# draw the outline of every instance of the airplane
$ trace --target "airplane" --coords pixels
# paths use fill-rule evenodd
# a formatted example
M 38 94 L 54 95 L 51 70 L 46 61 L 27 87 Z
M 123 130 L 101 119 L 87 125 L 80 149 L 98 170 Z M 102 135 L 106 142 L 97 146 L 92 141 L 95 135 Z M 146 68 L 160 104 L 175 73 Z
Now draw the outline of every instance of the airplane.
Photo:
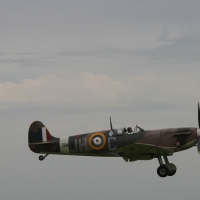
M 168 161 L 168 156 L 172 156 L 173 154 L 190 148 L 196 146 L 199 153 L 200 153 L 200 108 L 198 102 L 198 120 L 199 128 L 187 127 L 189 128 L 171 128 L 156 130 L 145 130 L 136 125 L 133 131 L 131 127 L 114 129 L 112 125 L 111 116 L 110 119 L 110 129 L 108 130 L 99 131 L 77 135 L 72 136 L 62 139 L 52 136 L 46 127 L 42 122 L 38 121 L 33 122 L 30 126 L 28 134 L 28 144 L 30 149 L 35 153 L 46 154 L 38 156 L 40 161 L 44 160 L 49 154 L 71 155 L 88 156 L 113 157 L 122 157 L 127 162 L 131 162 L 139 160 L 151 160 L 154 158 L 158 158 L 159 166 L 157 169 L 157 173 L 160 177 L 173 176 L 177 170 L 176 166 Z M 164 158 L 164 163 L 162 158 L 162 157 Z

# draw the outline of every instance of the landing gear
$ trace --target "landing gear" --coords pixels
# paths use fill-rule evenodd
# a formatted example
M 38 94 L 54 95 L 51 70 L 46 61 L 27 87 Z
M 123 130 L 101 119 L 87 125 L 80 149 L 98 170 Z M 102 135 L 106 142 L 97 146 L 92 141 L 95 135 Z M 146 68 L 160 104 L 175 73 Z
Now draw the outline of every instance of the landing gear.
M 39 157 L 40 162 L 41 160 L 42 162 L 44 158 L 41 154 Z
M 166 164 L 163 164 L 163 163 L 162 159 L 160 155 L 158 155 L 158 160 L 160 165 L 157 170 L 157 174 L 161 177 L 172 176 L 176 173 L 177 168 L 176 167 L 173 163 L 169 163 L 167 156 L 163 156 Z
M 45 156 L 40 155 L 39 158 L 40 161 L 42 161 L 50 154 L 46 154 Z
M 176 170 L 174 170 L 170 172 L 169 171 L 168 176 L 173 176 L 176 172 Z
M 161 177 L 166 177 L 169 173 L 170 169 L 169 169 L 168 165 L 162 164 L 164 165 L 159 166 L 157 170 L 157 174 Z

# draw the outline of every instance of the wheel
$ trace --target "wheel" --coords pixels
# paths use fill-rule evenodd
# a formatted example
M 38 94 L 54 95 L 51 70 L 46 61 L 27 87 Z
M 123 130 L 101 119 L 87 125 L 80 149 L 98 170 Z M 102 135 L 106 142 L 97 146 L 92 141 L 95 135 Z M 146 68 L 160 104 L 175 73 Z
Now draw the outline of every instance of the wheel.
M 45 160 L 44 159 L 44 158 L 41 154 L 39 157 L 40 162 L 41 161 Z
M 160 166 L 159 166 L 157 170 L 157 174 L 161 177 L 165 177 L 169 174 L 169 170 L 170 171 L 168 166 L 166 165 L 162 165 Z
M 168 163 L 170 164 L 166 164 L 169 166 L 171 172 L 172 171 L 176 171 L 177 169 L 177 167 L 172 163 Z
M 172 176 L 176 173 L 177 169 L 177 168 L 173 163 L 169 163 L 168 165 L 170 169 L 169 174 L 168 172 L 168 176 Z
M 173 176 L 176 172 L 176 170 L 174 170 L 170 172 L 169 171 L 168 176 Z

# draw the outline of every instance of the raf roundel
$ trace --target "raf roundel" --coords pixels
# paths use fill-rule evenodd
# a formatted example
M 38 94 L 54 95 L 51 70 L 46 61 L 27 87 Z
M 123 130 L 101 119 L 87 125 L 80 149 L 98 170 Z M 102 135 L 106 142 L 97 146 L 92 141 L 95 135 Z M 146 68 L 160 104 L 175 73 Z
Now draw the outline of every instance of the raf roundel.
M 102 145 L 103 141 L 103 140 L 102 136 L 95 136 L 92 138 L 92 142 L 93 146 L 98 147 Z
M 102 133 L 93 133 L 89 138 L 89 145 L 92 149 L 96 150 L 100 150 L 105 146 L 106 142 L 106 138 L 104 134 Z

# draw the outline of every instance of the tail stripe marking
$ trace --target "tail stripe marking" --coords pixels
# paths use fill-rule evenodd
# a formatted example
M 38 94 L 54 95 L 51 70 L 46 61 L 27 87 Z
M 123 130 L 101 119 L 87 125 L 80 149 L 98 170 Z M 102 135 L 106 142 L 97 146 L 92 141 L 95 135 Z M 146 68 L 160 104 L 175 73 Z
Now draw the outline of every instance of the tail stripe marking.
M 42 127 L 42 135 L 43 141 L 47 142 L 45 141 L 47 141 L 46 132 L 46 127 Z
M 43 141 L 42 136 L 42 129 L 40 128 L 38 128 L 38 132 L 39 140 L 41 143 Z
M 50 133 L 49 133 L 48 129 L 46 129 L 46 133 L 47 141 L 50 141 L 51 139 Z
M 40 127 L 42 128 L 38 128 L 39 141 L 42 142 L 46 142 L 51 140 L 51 137 L 49 132 L 47 128 L 45 127 Z

